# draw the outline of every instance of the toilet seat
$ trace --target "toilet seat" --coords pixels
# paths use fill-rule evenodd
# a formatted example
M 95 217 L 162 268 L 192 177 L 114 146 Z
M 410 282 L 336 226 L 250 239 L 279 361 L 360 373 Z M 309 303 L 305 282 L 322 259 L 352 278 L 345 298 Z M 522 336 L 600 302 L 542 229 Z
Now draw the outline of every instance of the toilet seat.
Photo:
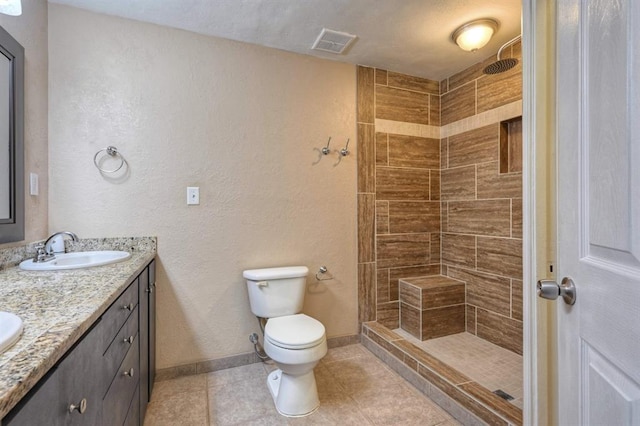
M 310 348 L 318 345 L 326 340 L 325 333 L 325 329 L 322 323 L 313 318 L 303 314 L 296 314 L 272 318 L 267 321 L 264 334 L 266 339 L 274 345 L 286 349 L 298 350 Z

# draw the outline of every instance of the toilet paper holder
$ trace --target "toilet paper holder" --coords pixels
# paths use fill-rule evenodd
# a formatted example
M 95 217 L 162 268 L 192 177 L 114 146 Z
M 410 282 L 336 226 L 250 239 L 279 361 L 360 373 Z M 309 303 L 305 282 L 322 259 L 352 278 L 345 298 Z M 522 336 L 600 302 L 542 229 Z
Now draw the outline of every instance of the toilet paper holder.
M 320 267 L 317 273 L 315 274 L 316 280 L 321 281 L 333 280 L 334 278 L 332 274 L 328 272 L 328 270 L 326 266 L 320 266 Z

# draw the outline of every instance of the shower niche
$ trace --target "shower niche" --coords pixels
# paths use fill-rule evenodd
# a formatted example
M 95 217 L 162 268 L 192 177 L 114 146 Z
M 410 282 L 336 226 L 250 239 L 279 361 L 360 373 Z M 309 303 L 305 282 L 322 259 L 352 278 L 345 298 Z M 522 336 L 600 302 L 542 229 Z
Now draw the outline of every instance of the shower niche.
M 500 122 L 500 174 L 522 172 L 522 116 Z

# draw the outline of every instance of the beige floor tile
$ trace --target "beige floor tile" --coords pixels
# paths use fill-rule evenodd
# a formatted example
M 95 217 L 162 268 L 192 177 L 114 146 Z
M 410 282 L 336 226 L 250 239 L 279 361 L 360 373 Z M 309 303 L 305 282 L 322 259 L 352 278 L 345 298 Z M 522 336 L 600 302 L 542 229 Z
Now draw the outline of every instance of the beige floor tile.
M 314 414 L 301 418 L 287 418 L 277 413 L 266 383 L 267 374 L 276 367 L 271 363 L 253 364 L 196 376 L 189 376 L 157 383 L 144 426 L 184 425 L 188 426 L 211 425 L 221 426 L 234 425 L 342 425 L 431 425 L 454 426 L 458 424 L 445 412 L 406 382 L 360 344 L 330 349 L 326 358 L 314 369 L 321 405 Z
M 162 400 L 171 395 L 178 393 L 198 391 L 206 391 L 206 376 L 202 374 L 198 375 L 185 376 L 173 379 L 156 382 L 153 390 L 152 401 Z
M 261 378 L 266 381 L 267 374 L 261 362 L 247 365 L 221 370 L 209 373 L 206 375 L 207 385 L 209 387 L 217 387 L 224 386 L 229 384 L 257 378 Z
M 144 425 L 147 426 L 208 426 L 207 409 L 207 393 L 205 389 L 200 391 L 188 392 L 171 393 L 166 394 L 161 398 L 154 397 L 148 407 Z

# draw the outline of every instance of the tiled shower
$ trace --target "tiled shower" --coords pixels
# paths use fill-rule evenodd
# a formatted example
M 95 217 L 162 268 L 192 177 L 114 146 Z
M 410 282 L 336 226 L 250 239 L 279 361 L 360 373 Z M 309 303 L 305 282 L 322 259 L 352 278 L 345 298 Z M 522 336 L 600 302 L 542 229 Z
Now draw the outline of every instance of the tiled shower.
M 365 334 L 405 364 L 422 375 L 415 349 L 399 343 L 402 336 L 410 335 L 420 341 L 465 332 L 522 356 L 522 102 L 521 65 L 502 74 L 484 75 L 481 69 L 495 60 L 493 56 L 440 82 L 367 67 L 358 67 L 358 242 L 359 320 L 364 324 Z M 480 398 L 459 387 L 446 394 L 455 399 Z M 508 405 L 502 416 L 518 424 L 518 417 Z M 519 42 L 508 52 L 514 57 L 521 59 Z M 486 397 L 498 405 L 504 405 L 492 396 Z

